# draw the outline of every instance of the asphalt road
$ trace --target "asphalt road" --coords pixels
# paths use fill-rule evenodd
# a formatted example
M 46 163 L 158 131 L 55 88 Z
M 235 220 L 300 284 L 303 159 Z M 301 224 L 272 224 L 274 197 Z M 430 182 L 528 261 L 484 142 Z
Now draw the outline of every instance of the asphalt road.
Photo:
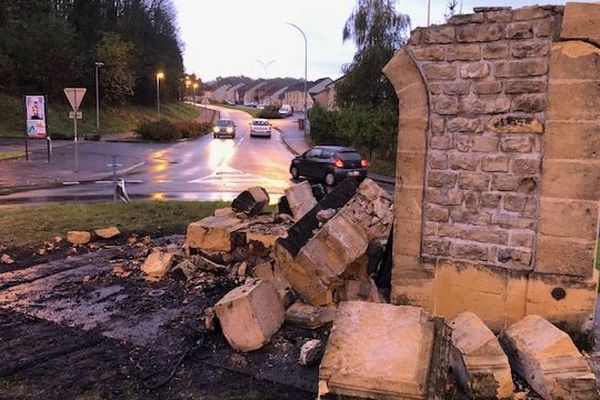
M 126 189 L 131 198 L 198 200 L 219 200 L 230 201 L 242 191 L 251 186 L 262 186 L 269 192 L 274 203 L 283 193 L 285 188 L 292 184 L 288 169 L 293 156 L 281 142 L 280 132 L 273 130 L 271 139 L 250 137 L 248 125 L 252 117 L 246 113 L 234 110 L 222 109 L 221 116 L 233 119 L 237 126 L 236 139 L 213 139 L 213 135 L 207 135 L 191 141 L 181 142 L 174 145 L 149 149 L 143 156 L 146 161 L 145 165 L 126 177 Z M 92 183 L 24 192 L 2 197 L 2 203 L 32 203 L 52 201 L 88 201 L 113 199 L 113 187 L 111 181 L 98 181 Z

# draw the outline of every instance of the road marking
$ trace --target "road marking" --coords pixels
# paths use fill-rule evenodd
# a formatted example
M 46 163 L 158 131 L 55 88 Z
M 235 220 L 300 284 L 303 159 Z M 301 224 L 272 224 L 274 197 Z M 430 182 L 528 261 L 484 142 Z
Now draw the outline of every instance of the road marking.
M 70 181 L 66 182 L 63 182 L 61 183 L 65 186 L 69 186 L 78 185 L 81 183 L 78 181 Z

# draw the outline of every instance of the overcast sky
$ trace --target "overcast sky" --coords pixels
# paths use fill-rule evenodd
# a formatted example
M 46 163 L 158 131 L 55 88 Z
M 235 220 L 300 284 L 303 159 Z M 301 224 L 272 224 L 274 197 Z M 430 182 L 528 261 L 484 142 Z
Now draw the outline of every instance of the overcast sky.
M 343 43 L 341 33 L 345 22 L 358 1 L 352 0 L 173 0 L 177 9 L 181 39 L 184 43 L 184 64 L 187 72 L 194 72 L 206 82 L 220 76 L 245 75 L 253 78 L 292 77 L 300 78 L 304 76 L 304 43 L 301 33 L 286 23 L 295 23 L 306 33 L 308 44 L 308 79 L 313 80 L 328 76 L 334 79 L 340 76 L 342 66 L 350 62 L 355 51 L 352 42 Z M 398 0 L 397 9 L 410 16 L 413 28 L 426 25 L 427 0 Z M 471 13 L 474 6 L 510 6 L 514 8 L 527 5 L 548 4 L 542 0 L 463 0 L 462 13 Z M 443 23 L 447 0 L 431 0 L 431 23 Z M 257 60 L 270 64 L 266 69 Z M 564 4 L 564 1 L 552 1 L 550 4 Z

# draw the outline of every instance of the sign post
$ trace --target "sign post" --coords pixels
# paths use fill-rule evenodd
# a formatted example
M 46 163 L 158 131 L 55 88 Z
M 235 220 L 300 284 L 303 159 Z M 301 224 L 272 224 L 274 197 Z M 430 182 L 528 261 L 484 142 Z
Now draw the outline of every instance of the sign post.
M 64 92 L 68 99 L 73 109 L 73 113 L 70 113 L 69 117 L 73 119 L 74 123 L 74 131 L 75 153 L 75 172 L 78 172 L 79 167 L 78 152 L 78 139 L 77 124 L 77 120 L 82 118 L 81 112 L 78 112 L 81 102 L 86 92 L 86 88 L 63 88 Z
M 48 143 L 50 139 L 48 133 L 46 115 L 47 117 L 46 99 L 45 95 L 24 95 L 24 105 L 26 121 L 25 147 L 26 153 L 26 160 L 29 160 L 28 153 L 28 139 L 47 139 Z M 48 146 L 48 162 L 50 162 L 50 149 Z

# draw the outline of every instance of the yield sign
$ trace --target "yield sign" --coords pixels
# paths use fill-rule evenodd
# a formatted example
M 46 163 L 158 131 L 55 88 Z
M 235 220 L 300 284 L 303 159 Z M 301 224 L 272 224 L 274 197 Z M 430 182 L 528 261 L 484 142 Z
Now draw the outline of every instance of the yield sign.
M 86 88 L 63 88 L 64 92 L 68 99 L 73 109 L 73 111 L 77 111 L 86 92 Z

